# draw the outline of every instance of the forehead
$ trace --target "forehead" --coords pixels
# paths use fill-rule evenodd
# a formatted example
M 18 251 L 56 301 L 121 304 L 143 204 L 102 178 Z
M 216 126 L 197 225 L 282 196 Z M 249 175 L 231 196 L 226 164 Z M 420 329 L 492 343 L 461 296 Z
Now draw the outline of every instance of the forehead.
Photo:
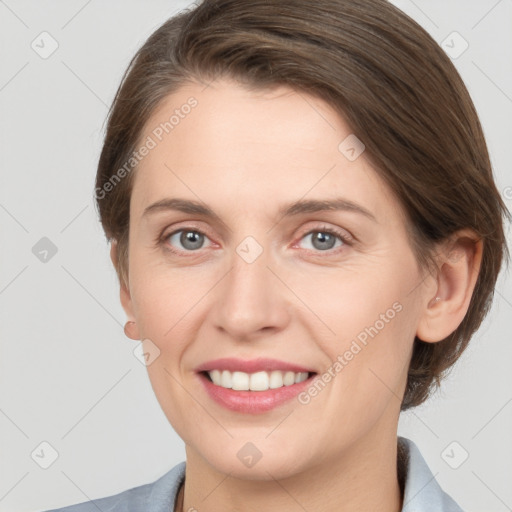
M 290 202 L 306 195 L 312 199 L 343 196 L 370 206 L 376 216 L 389 215 L 397 206 L 388 189 L 366 158 L 364 152 L 355 160 L 347 157 L 347 143 L 360 150 L 348 124 L 335 110 L 322 100 L 284 86 L 268 90 L 250 90 L 233 81 L 221 80 L 208 85 L 194 83 L 188 84 L 166 98 L 149 118 L 140 140 L 153 147 L 137 166 L 132 197 L 134 214 L 139 214 L 148 203 L 169 196 L 183 196 L 206 201 L 212 206 L 222 208 L 227 206 L 226 200 L 234 200 L 241 209 L 257 208 L 278 209 L 280 203 Z

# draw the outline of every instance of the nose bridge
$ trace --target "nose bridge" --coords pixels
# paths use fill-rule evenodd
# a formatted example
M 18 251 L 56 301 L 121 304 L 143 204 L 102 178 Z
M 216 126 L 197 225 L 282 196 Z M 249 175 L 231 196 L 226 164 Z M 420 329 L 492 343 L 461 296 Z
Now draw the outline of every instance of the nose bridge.
M 265 328 L 282 328 L 286 322 L 286 311 L 283 295 L 284 291 L 273 274 L 268 267 L 272 267 L 272 254 L 264 245 L 264 241 L 259 241 L 253 236 L 247 236 L 235 247 L 230 259 L 230 270 L 225 277 L 218 300 L 215 322 L 221 328 L 237 338 L 247 338 Z

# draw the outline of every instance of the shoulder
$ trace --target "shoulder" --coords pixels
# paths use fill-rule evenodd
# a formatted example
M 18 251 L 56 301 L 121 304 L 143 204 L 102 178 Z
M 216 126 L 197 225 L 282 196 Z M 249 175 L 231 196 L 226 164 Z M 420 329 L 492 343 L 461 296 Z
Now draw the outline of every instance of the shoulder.
M 406 438 L 398 436 L 398 441 L 405 450 L 407 457 L 404 496 L 402 512 L 429 512 L 434 509 L 437 512 L 464 512 L 460 506 L 441 488 L 428 466 L 419 449 L 414 442 Z
M 115 495 L 88 501 L 62 508 L 49 510 L 45 512 L 98 512 L 99 509 L 103 512 L 138 512 L 142 511 L 149 512 L 167 512 L 173 509 L 177 493 L 181 484 L 184 480 L 186 463 L 183 461 L 175 466 L 156 481 L 129 489 Z

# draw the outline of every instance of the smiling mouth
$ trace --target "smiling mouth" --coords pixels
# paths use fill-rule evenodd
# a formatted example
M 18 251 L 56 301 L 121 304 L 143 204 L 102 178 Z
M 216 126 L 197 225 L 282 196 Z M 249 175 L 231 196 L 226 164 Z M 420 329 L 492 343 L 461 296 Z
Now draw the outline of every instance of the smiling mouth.
M 261 371 L 254 373 L 250 373 L 236 371 L 232 372 L 225 370 L 211 370 L 198 372 L 202 375 L 210 382 L 219 387 L 236 391 L 266 391 L 291 386 L 305 381 L 318 374 L 315 372 L 298 372 L 274 370 L 275 371 Z

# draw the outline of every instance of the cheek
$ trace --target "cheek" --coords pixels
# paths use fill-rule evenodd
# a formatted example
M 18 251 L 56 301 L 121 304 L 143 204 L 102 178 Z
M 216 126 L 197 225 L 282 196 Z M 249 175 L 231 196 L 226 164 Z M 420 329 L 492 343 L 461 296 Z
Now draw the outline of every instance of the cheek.
M 354 326 L 351 331 L 367 334 L 358 338 L 349 336 L 339 341 L 336 347 L 330 346 L 329 353 L 332 363 L 324 372 L 323 377 L 329 378 L 332 374 L 330 382 L 325 385 L 325 391 L 321 391 L 316 398 L 312 398 L 312 405 L 320 416 L 325 410 L 331 411 L 332 427 L 328 427 L 333 443 L 346 443 L 348 438 L 354 440 L 364 435 L 378 423 L 387 423 L 390 428 L 398 415 L 405 385 L 411 344 L 408 339 L 410 329 L 405 318 L 406 312 L 405 307 L 380 330 L 374 330 L 375 318 L 366 311 L 368 320 L 362 330 Z M 379 322 L 376 327 L 382 327 Z
M 331 359 L 340 363 L 333 368 L 338 371 L 335 381 L 333 392 L 342 402 L 340 409 L 351 410 L 360 425 L 372 425 L 388 407 L 394 409 L 398 413 L 405 386 L 414 337 L 414 308 L 412 302 L 403 299 L 393 303 L 395 307 L 388 308 L 389 304 L 385 301 L 381 301 L 381 306 L 374 308 L 372 315 L 367 308 L 365 314 L 366 321 L 361 324 L 352 324 L 351 335 L 344 338 L 336 350 L 331 350 Z
M 161 261 L 156 263 L 148 259 L 139 259 L 135 256 L 132 263 L 133 267 L 133 284 L 131 291 L 134 308 L 141 335 L 165 342 L 166 339 L 175 338 L 177 331 L 182 331 L 194 316 L 194 309 L 208 290 L 208 287 L 204 272 L 199 272 L 195 269 L 172 268 L 169 264 Z
M 318 340 L 331 362 L 329 367 L 335 376 L 332 380 L 333 391 L 347 407 L 358 412 L 363 417 L 376 414 L 392 400 L 399 406 L 415 335 L 418 312 L 415 295 L 410 293 L 416 278 L 415 265 L 403 259 L 373 268 L 369 265 L 366 272 L 355 272 L 340 279 L 336 284 L 340 291 L 338 300 L 332 301 L 333 293 L 323 294 L 328 297 L 315 302 L 316 311 L 335 333 Z
M 172 271 L 167 268 L 151 266 L 149 262 L 134 283 L 132 295 L 141 337 L 150 339 L 158 349 L 158 356 L 147 368 L 148 376 L 155 395 L 169 422 L 185 442 L 192 442 L 189 436 L 191 432 L 189 422 L 191 421 L 190 392 L 185 391 L 186 386 L 182 366 L 184 356 L 190 344 L 196 338 L 198 307 L 201 299 L 207 290 L 200 289 L 201 280 L 191 279 L 189 273 L 181 271 Z
M 310 318 L 309 324 L 311 329 L 313 322 L 321 328 L 316 330 L 318 341 L 323 344 L 326 352 L 335 356 L 347 349 L 352 339 L 358 339 L 362 344 L 374 338 L 377 340 L 385 338 L 394 325 L 400 322 L 404 315 L 403 310 L 407 308 L 407 301 L 405 279 L 401 282 L 394 278 L 392 269 L 382 264 L 378 265 L 362 265 L 357 268 L 341 268 L 329 274 L 317 275 L 314 279 L 298 276 L 293 284 L 293 290 L 306 304 L 311 305 L 311 314 L 302 318 Z

